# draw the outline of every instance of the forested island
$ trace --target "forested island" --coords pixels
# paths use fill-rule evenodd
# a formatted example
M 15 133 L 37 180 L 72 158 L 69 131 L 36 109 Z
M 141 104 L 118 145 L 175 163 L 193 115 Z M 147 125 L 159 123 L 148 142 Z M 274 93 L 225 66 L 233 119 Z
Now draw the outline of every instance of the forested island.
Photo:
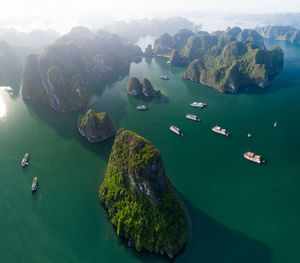
M 86 113 L 85 115 L 80 115 L 78 119 L 78 129 L 81 135 L 85 137 L 89 142 L 94 143 L 101 142 L 115 135 L 116 131 L 116 127 L 115 125 L 109 116 L 106 112 L 96 113 L 93 109 L 89 109 Z
M 140 82 L 140 80 L 134 77 L 131 77 L 128 82 L 127 87 L 127 93 L 132 96 L 142 96 L 152 98 L 159 97 L 161 96 L 161 92 L 159 90 L 155 90 L 152 85 L 150 81 L 146 78 L 143 78 Z
M 181 30 L 173 36 L 166 33 L 160 36 L 155 42 L 153 50 L 154 54 L 159 55 L 168 56 L 170 66 L 188 66 L 182 77 L 214 88 L 221 92 L 229 92 L 234 93 L 238 91 L 240 87 L 247 85 L 256 85 L 262 88 L 270 86 L 273 77 L 283 69 L 283 52 L 280 47 L 274 46 L 271 50 L 267 50 L 264 45 L 264 40 L 255 30 L 249 29 L 242 30 L 238 27 L 230 28 L 226 31 L 217 31 L 210 34 L 202 30 L 196 34 L 189 30 Z
M 24 99 L 43 102 L 48 104 L 55 110 L 59 112 L 66 112 L 79 110 L 86 105 L 91 95 L 90 85 L 104 79 L 114 72 L 128 67 L 135 57 L 143 55 L 140 48 L 131 44 L 124 43 L 118 35 L 112 34 L 102 31 L 95 33 L 84 27 L 77 27 L 72 29 L 70 33 L 62 36 L 53 44 L 46 48 L 41 55 L 37 55 L 33 54 L 28 56 L 24 68 L 22 82 L 22 95 Z
M 138 251 L 145 250 L 156 253 L 165 254 L 172 258 L 185 246 L 187 240 L 186 219 L 186 215 L 177 199 L 172 185 L 166 174 L 160 153 L 148 140 L 129 130 L 120 129 L 117 133 L 110 157 L 104 180 L 100 187 L 99 192 L 100 199 L 106 210 L 109 218 L 117 233 L 117 235 L 129 241 L 130 246 L 134 246 Z

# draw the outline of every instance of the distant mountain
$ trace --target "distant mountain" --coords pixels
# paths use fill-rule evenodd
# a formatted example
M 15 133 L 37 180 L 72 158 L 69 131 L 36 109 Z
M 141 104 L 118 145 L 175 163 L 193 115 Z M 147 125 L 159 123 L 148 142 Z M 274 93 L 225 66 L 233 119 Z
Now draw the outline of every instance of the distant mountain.
M 255 23 L 255 25 L 260 26 L 270 25 L 275 26 L 292 26 L 298 28 L 300 28 L 300 15 L 299 11 L 294 13 L 282 13 L 250 14 L 238 14 L 228 15 L 225 17 L 226 21 L 234 21 L 238 23 L 248 24 L 252 24 Z
M 136 42 L 140 38 L 149 35 L 158 36 L 166 32 L 170 34 L 173 34 L 182 28 L 186 28 L 192 30 L 196 32 L 201 29 L 201 25 L 198 25 L 192 22 L 185 18 L 181 17 L 169 17 L 171 18 L 159 19 L 148 19 L 148 18 L 136 20 L 130 20 L 129 22 L 123 21 L 117 21 L 107 25 L 102 28 L 112 33 L 115 33 L 119 35 L 124 39 L 131 42 Z
M 181 30 L 173 36 L 166 33 L 160 36 L 155 42 L 153 52 L 159 55 L 170 56 L 169 62 L 170 66 L 188 65 L 187 70 L 181 75 L 185 78 L 215 88 L 221 92 L 229 92 L 233 93 L 237 92 L 240 87 L 246 85 L 256 85 L 263 88 L 270 85 L 273 76 L 282 70 L 283 64 L 283 52 L 277 45 L 270 50 L 266 50 L 262 36 L 253 29 L 246 29 L 242 30 L 238 27 L 230 28 L 226 31 L 218 31 L 211 34 L 207 32 L 201 31 L 196 34 L 189 30 Z
M 71 32 L 60 37 L 56 42 L 45 49 L 41 55 L 35 55 L 33 54 L 28 56 L 24 67 L 22 83 L 22 95 L 24 99 L 35 101 L 41 101 L 47 103 L 55 110 L 59 112 L 66 112 L 78 110 L 86 105 L 91 95 L 90 87 L 92 83 L 102 80 L 107 77 L 113 72 L 126 68 L 135 57 L 143 55 L 140 48 L 131 44 L 127 44 L 122 41 L 118 35 L 112 34 L 102 31 L 95 34 L 85 27 L 76 27 L 71 30 Z
M 57 31 L 53 30 L 34 30 L 28 33 L 22 32 L 17 31 L 17 30 L 12 28 L 8 29 L 4 28 L 0 28 L 0 41 L 4 41 L 8 43 L 9 45 L 17 47 L 41 47 L 41 46 L 45 47 L 51 44 L 59 37 L 59 33 Z
M 44 31 L 40 30 L 35 30 L 28 33 L 20 32 L 12 28 L 8 29 L 4 28 L 0 28 L 0 85 L 18 86 L 20 82 L 22 73 L 22 66 L 25 61 L 25 57 L 31 53 L 37 53 L 41 52 L 47 46 L 51 44 L 57 39 L 60 34 L 53 30 L 48 30 Z
M 263 37 L 278 40 L 284 40 L 289 41 L 295 43 L 300 43 L 300 30 L 292 26 L 266 26 L 264 27 L 259 27 L 256 29 Z
M 1 41 L 0 44 L 0 85 L 6 85 L 8 86 L 19 79 L 20 79 L 21 74 L 22 70 L 22 65 L 20 60 L 16 53 L 16 52 L 10 45 L 3 41 Z

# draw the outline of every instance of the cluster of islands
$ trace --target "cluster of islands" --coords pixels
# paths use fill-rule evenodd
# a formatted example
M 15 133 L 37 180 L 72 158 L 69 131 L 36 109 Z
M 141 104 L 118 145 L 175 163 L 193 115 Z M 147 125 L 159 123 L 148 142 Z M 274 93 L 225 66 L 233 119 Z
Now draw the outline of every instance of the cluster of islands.
M 292 26 L 267 26 L 263 27 L 259 27 L 255 29 L 265 38 L 268 38 L 276 40 L 283 40 L 288 41 L 294 43 L 300 43 L 300 30 Z
M 63 113 L 85 109 L 86 113 L 78 115 L 77 130 L 91 143 L 98 143 L 115 136 L 104 179 L 99 188 L 99 198 L 117 234 L 138 251 L 145 250 L 155 253 L 165 254 L 172 258 L 187 244 L 187 212 L 166 174 L 160 152 L 150 142 L 133 131 L 118 128 L 107 112 L 96 113 L 93 109 L 86 110 L 89 101 L 93 93 L 92 86 L 110 77 L 115 73 L 127 67 L 137 58 L 144 56 L 150 57 L 160 56 L 167 57 L 170 67 L 186 67 L 181 77 L 216 89 L 220 92 L 237 93 L 242 86 L 253 85 L 263 88 L 270 87 L 273 77 L 283 69 L 284 54 L 280 47 L 274 46 L 269 50 L 265 47 L 263 37 L 256 31 L 251 29 L 229 28 L 225 31 L 218 31 L 211 33 L 203 31 L 194 32 L 188 29 L 183 29 L 172 35 L 165 33 L 157 38 L 153 47 L 149 45 L 144 52 L 138 46 L 126 42 L 117 35 L 103 31 L 93 32 L 83 27 L 76 27 L 50 45 L 41 53 L 28 55 L 22 73 L 22 99 L 46 104 L 57 112 Z M 137 97 L 160 98 L 162 94 L 160 90 L 154 88 L 149 79 L 130 77 L 126 89 L 128 95 Z M 261 29 L 269 34 L 271 29 Z M 291 33 L 285 33 L 286 37 Z
M 221 92 L 227 92 L 236 93 L 242 86 L 249 85 L 255 85 L 264 88 L 270 86 L 273 77 L 282 70 L 283 64 L 283 52 L 280 47 L 274 46 L 271 50 L 267 50 L 264 44 L 263 37 L 254 30 L 250 29 L 241 30 L 239 27 L 230 28 L 226 31 L 218 31 L 211 34 L 201 31 L 196 34 L 189 30 L 181 30 L 173 36 L 166 33 L 159 37 L 155 42 L 153 51 L 156 54 L 169 57 L 169 62 L 170 66 L 187 66 L 186 70 L 182 75 L 182 77 L 214 88 Z

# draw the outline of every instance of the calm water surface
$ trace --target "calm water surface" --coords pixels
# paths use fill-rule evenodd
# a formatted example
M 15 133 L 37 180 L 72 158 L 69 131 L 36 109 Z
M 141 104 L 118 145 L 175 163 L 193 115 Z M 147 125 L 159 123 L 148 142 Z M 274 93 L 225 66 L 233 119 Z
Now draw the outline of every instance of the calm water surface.
M 161 151 L 167 174 L 182 196 L 191 218 L 191 231 L 185 251 L 176 258 L 175 262 L 236 263 L 269 263 L 300 262 L 300 153 L 300 139 L 298 135 L 300 128 L 300 46 L 277 41 L 285 49 L 285 63 L 283 72 L 274 79 L 272 87 L 266 90 L 247 88 L 238 95 L 221 94 L 212 89 L 181 79 L 182 68 L 169 68 L 164 59 L 144 59 L 139 63 L 132 63 L 129 72 L 124 72 L 122 81 L 113 80 L 95 88 L 95 93 L 89 106 L 97 111 L 107 111 L 118 126 L 133 130 L 150 140 Z M 20 263 L 85 262 L 168 262 L 167 258 L 138 253 L 126 247 L 116 236 L 98 200 L 98 188 L 103 179 L 113 140 L 95 145 L 87 143 L 76 130 L 77 113 L 67 114 L 57 114 L 44 105 L 25 103 L 19 95 L 2 92 L 0 96 L 0 183 L 0 262 Z M 162 90 L 164 96 L 161 100 L 144 101 L 127 96 L 125 88 L 130 76 L 148 77 L 154 85 Z M 242 153 L 249 150 L 262 154 L 269 161 L 263 167 L 242 158 Z M 233 135 L 229 138 L 210 132 L 213 125 L 219 125 L 228 129 Z M 179 126 L 187 136 L 180 138 L 168 130 L 171 124 Z M 188 105 L 195 100 L 208 103 L 207 109 L 201 110 L 193 109 Z M 20 168 L 20 161 L 27 150 L 30 154 L 30 165 L 25 169 Z M 31 194 L 31 183 L 34 176 L 39 176 L 39 188 L 35 195 Z M 203 122 L 197 123 L 183 118 L 188 113 L 198 114 Z M 151 109 L 146 112 L 139 112 L 134 108 L 141 103 L 149 105 Z M 159 75 L 169 75 L 170 81 L 159 80 Z M 254 136 L 250 140 L 246 136 L 249 131 Z M 278 121 L 278 128 L 273 127 L 274 121 Z M 268 47 L 275 42 L 267 41 Z

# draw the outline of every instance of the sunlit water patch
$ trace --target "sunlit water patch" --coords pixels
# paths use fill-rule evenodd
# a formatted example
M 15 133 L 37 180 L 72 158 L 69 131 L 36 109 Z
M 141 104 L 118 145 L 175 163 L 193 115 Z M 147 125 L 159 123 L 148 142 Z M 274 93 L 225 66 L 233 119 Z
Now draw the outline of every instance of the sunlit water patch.
M 0 93 L 3 93 L 1 94 L 5 93 L 12 94 L 13 93 L 13 89 L 11 87 L 7 86 L 1 86 L 0 89 Z
M 5 102 L 1 94 L 0 95 L 0 118 L 1 118 L 5 117 L 7 113 L 6 108 Z

